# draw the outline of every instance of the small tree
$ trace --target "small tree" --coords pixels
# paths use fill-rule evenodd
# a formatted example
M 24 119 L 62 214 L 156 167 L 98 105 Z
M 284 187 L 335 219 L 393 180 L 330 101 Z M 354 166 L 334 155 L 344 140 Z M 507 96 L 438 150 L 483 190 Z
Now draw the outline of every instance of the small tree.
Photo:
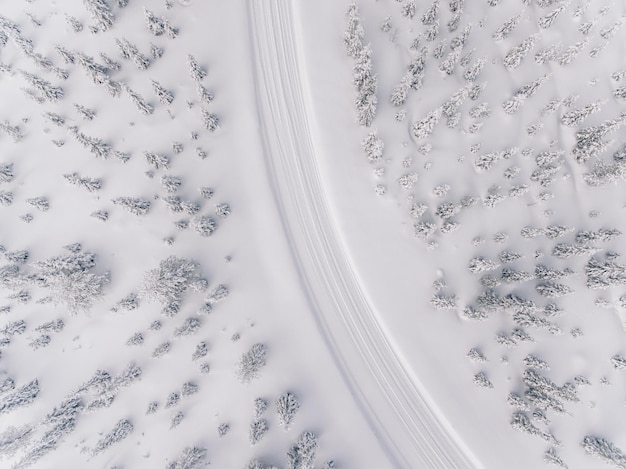
M 204 109 L 202 109 L 202 117 L 205 128 L 210 131 L 213 132 L 219 128 L 219 118 L 215 113 L 211 113 Z
M 207 71 L 199 65 L 197 61 L 194 56 L 188 54 L 188 63 L 190 74 L 193 80 L 199 83 L 207 76 Z
M 288 427 L 293 421 L 297 412 L 300 407 L 300 405 L 296 398 L 294 394 L 290 392 L 286 392 L 279 397 L 276 402 L 276 407 L 279 418 L 280 423 L 286 427 Z
M 155 93 L 159 99 L 160 102 L 167 105 L 171 104 L 174 98 L 173 92 L 169 91 L 163 87 L 156 81 L 152 80 L 151 82 Z
M 206 287 L 206 280 L 201 277 L 199 270 L 199 264 L 192 260 L 171 256 L 166 259 L 161 261 L 158 268 L 148 271 L 145 276 L 142 284 L 140 290 L 142 296 L 148 299 L 157 301 L 167 308 L 172 305 L 180 305 L 184 292 L 189 288 L 198 290 Z
M 128 437 L 133 430 L 134 427 L 131 421 L 127 419 L 121 419 L 116 424 L 112 430 L 102 438 L 98 442 L 92 451 L 92 455 L 96 455 L 107 449 L 112 445 Z
M 619 468 L 626 468 L 626 455 L 612 443 L 606 439 L 594 436 L 585 436 L 581 444 L 586 453 L 590 455 L 596 456 L 606 462 L 610 463 Z
M 150 59 L 144 55 L 138 50 L 136 46 L 125 39 L 115 39 L 116 43 L 121 53 L 122 57 L 130 60 L 141 70 L 146 70 L 150 65 Z
M 131 213 L 138 216 L 146 215 L 151 207 L 151 203 L 149 200 L 135 197 L 119 197 L 112 200 L 114 204 L 119 205 L 127 209 Z
M 316 450 L 318 446 L 317 438 L 314 433 L 306 431 L 302 433 L 298 439 L 296 445 L 292 446 L 287 454 L 288 460 L 288 469 L 313 469 L 316 455 Z
M 104 31 L 108 30 L 114 24 L 115 17 L 111 11 L 110 8 L 105 0 L 83 0 L 84 5 L 96 23 L 97 29 Z
M 204 461 L 207 455 L 207 450 L 204 448 L 194 446 L 185 448 L 175 461 L 166 466 L 167 469 L 199 469 L 204 466 Z
M 247 383 L 259 377 L 261 368 L 266 364 L 267 347 L 264 344 L 258 343 L 252 346 L 249 351 L 243 354 L 240 358 L 237 370 L 237 375 L 241 382 Z

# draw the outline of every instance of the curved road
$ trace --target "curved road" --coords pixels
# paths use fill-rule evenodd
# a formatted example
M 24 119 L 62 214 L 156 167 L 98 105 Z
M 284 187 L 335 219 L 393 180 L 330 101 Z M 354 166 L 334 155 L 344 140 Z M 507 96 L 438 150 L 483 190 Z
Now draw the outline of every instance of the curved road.
M 255 61 L 255 80 L 257 87 L 257 103 L 266 160 L 274 192 L 293 255 L 310 303 L 335 359 L 354 396 L 395 467 L 436 469 L 477 468 L 481 466 L 442 416 L 421 384 L 405 365 L 385 334 L 376 311 L 364 295 L 332 220 L 320 178 L 308 117 L 310 107 L 307 102 L 299 61 L 298 38 L 296 34 L 291 0 L 250 0 L 248 13 Z

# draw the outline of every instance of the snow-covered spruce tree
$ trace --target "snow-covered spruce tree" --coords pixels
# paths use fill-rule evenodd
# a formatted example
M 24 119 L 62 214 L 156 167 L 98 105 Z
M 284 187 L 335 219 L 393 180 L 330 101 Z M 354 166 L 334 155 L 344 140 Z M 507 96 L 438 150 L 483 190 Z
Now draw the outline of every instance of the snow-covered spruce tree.
M 541 28 L 546 29 L 552 26 L 553 23 L 561 12 L 564 11 L 567 5 L 566 3 L 562 3 L 559 5 L 549 13 L 543 16 L 538 19 L 538 24 Z
M 418 121 L 412 125 L 411 130 L 413 134 L 417 139 L 421 140 L 427 138 L 433 131 L 435 126 L 439 121 L 441 117 L 443 108 L 439 107 L 429 113 L 422 119 Z
M 22 451 L 31 440 L 34 434 L 34 428 L 30 425 L 24 425 L 19 427 L 10 426 L 2 433 L 0 433 L 0 455 L 8 458 L 13 456 L 18 452 Z
M 236 372 L 238 377 L 242 382 L 247 383 L 259 377 L 261 368 L 266 364 L 267 347 L 264 344 L 258 343 L 252 346 L 249 350 L 240 357 Z
M 511 34 L 511 33 L 520 22 L 522 15 L 518 14 L 512 17 L 503 23 L 504 24 L 493 33 L 492 38 L 497 41 L 503 40 Z
M 204 237 L 208 237 L 212 235 L 217 229 L 218 225 L 215 219 L 209 216 L 198 216 L 193 219 L 193 224 L 195 231 Z
M 128 211 L 133 214 L 139 216 L 146 215 L 151 207 L 151 202 L 146 199 L 134 197 L 119 197 L 111 200 L 115 205 L 119 205 L 123 207 Z
M 37 91 L 38 91 L 45 101 L 50 102 L 56 102 L 64 96 L 64 92 L 62 88 L 54 86 L 49 82 L 37 76 L 32 74 L 25 71 L 20 71 L 21 74 L 28 83 Z
M 530 419 L 526 413 L 517 411 L 512 414 L 510 425 L 516 430 L 531 435 L 536 436 L 556 446 L 560 446 L 560 443 L 552 434 L 542 431 L 532 423 Z
M 421 20 L 422 24 L 426 26 L 435 24 L 438 20 L 439 8 L 439 0 L 435 0 L 429 8 L 425 12 L 422 16 Z
M 359 52 L 363 47 L 364 33 L 364 29 L 360 21 L 358 8 L 355 2 L 352 2 L 348 8 L 347 14 L 348 20 L 346 30 L 344 34 L 344 41 L 347 50 L 347 54 L 351 57 L 356 58 Z
M 370 132 L 362 142 L 361 144 L 369 162 L 372 163 L 378 162 L 382 157 L 384 146 L 383 140 L 378 137 L 375 131 L 374 132 Z
M 95 110 L 87 108 L 83 106 L 78 104 L 74 104 L 74 107 L 78 113 L 83 119 L 88 120 L 93 120 L 93 119 L 96 115 L 96 114 Z
M 355 101 L 357 113 L 357 121 L 361 126 L 370 127 L 376 114 L 377 100 L 376 94 L 377 88 L 377 77 L 372 72 L 372 64 L 371 57 L 372 51 L 369 45 L 361 50 L 358 55 L 353 70 L 353 81 L 357 90 L 357 96 Z
M 257 459 L 252 459 L 245 467 L 245 469 L 278 469 L 276 466 L 264 464 L 263 462 Z
M 91 57 L 86 55 L 81 52 L 75 52 L 75 59 L 94 83 L 105 88 L 105 89 L 111 96 L 116 97 L 120 95 L 122 90 L 122 87 L 120 83 L 112 79 L 108 74 L 108 68 L 99 64 Z
M 616 130 L 626 122 L 626 112 L 617 118 L 608 120 L 599 125 L 585 128 L 580 130 L 576 133 L 576 143 L 572 151 L 578 163 L 585 163 L 590 159 L 597 156 L 607 149 L 609 142 L 604 139 L 608 134 Z
M 16 409 L 16 408 L 26 406 L 34 402 L 40 391 L 38 380 L 36 379 L 17 389 L 0 399 L 0 414 L 10 412 Z
M 580 108 L 565 113 L 561 118 L 561 123 L 566 126 L 574 127 L 580 124 L 581 122 L 592 114 L 599 112 L 606 101 L 600 100 Z
M 177 458 L 173 462 L 166 466 L 166 469 L 199 469 L 206 465 L 204 462 L 207 455 L 207 450 L 204 448 L 194 446 L 185 448 Z
M 101 58 L 104 63 L 105 67 L 109 71 L 119 71 L 121 68 L 121 64 L 118 62 L 114 60 L 106 54 L 104 53 L 100 53 Z
M 3 163 L 5 164 L 0 164 L 0 183 L 5 183 L 10 182 L 12 181 L 14 177 L 13 168 L 13 164 L 11 163 Z
M 190 74 L 192 78 L 195 82 L 200 83 L 207 75 L 207 71 L 199 65 L 195 57 L 190 54 L 188 56 L 188 65 Z
M 211 132 L 213 132 L 219 128 L 219 117 L 215 114 L 208 111 L 202 108 L 202 118 L 205 128 Z
M 172 92 L 168 90 L 163 87 L 156 81 L 153 80 L 151 81 L 153 89 L 159 100 L 163 104 L 168 105 L 172 103 L 174 96 Z
M 150 65 L 150 59 L 141 53 L 136 46 L 125 39 L 117 39 L 115 41 L 118 47 L 123 58 L 130 60 L 141 70 L 146 70 Z
M 612 261 L 601 261 L 595 258 L 591 258 L 585 266 L 586 284 L 589 289 L 604 289 L 614 285 L 621 285 L 626 284 L 626 266 L 617 263 Z
M 93 273 L 92 269 L 96 266 L 94 253 L 88 252 L 72 252 L 66 255 L 57 256 L 35 264 L 38 271 L 34 276 L 29 277 L 29 281 L 35 284 L 49 289 L 50 297 L 54 303 L 64 305 L 73 313 L 88 311 L 94 302 L 102 296 L 104 287 L 109 281 L 109 274 L 100 275 Z
M 214 97 L 213 93 L 208 90 L 207 88 L 202 85 L 198 83 L 196 85 L 196 90 L 199 100 L 204 103 L 207 104 L 213 101 Z
M 509 51 L 504 58 L 503 61 L 504 66 L 508 69 L 516 68 L 520 65 L 522 61 L 528 54 L 532 49 L 540 36 L 538 33 L 532 35 L 511 49 Z
M 269 428 L 267 421 L 263 419 L 259 419 L 253 421 L 250 426 L 249 431 L 249 440 L 251 445 L 255 445 L 256 443 L 260 441 L 267 432 Z
M 172 26 L 166 18 L 162 17 L 156 17 L 153 12 L 145 8 L 144 7 L 144 12 L 146 20 L 146 26 L 150 32 L 156 36 L 159 36 L 165 33 L 168 38 L 173 39 L 177 37 L 178 33 L 178 29 Z
M 143 282 L 140 288 L 140 293 L 143 298 L 159 302 L 165 308 L 171 309 L 171 306 L 178 306 L 182 301 L 184 292 L 188 289 L 198 291 L 206 288 L 206 280 L 201 275 L 199 271 L 199 264 L 192 260 L 171 256 L 160 262 L 159 267 L 149 271 L 145 274 Z
M 156 169 L 169 169 L 170 165 L 170 159 L 165 155 L 157 154 L 152 152 L 144 151 L 144 155 L 148 163 Z
M 92 153 L 99 158 L 105 159 L 109 157 L 111 153 L 111 146 L 105 143 L 101 139 L 94 137 L 90 137 L 80 132 L 77 127 L 73 126 L 68 129 L 71 135 L 80 143 Z
M 296 444 L 290 448 L 287 454 L 288 460 L 288 469 L 313 469 L 316 455 L 316 450 L 318 446 L 317 438 L 314 433 L 306 431 L 300 435 Z
M 112 27 L 115 20 L 115 18 L 109 6 L 105 0 L 83 0 L 83 4 L 92 17 L 96 24 L 97 29 L 101 31 L 105 31 Z
M 131 99 L 133 103 L 141 113 L 145 115 L 151 115 L 154 111 L 154 107 L 146 101 L 143 97 L 126 85 L 122 85 L 122 87 L 127 94 L 128 94 Z
M 12 138 L 14 142 L 18 142 L 23 136 L 20 130 L 19 126 L 15 126 L 11 125 L 8 121 L 3 121 L 5 122 L 0 122 L 0 131 L 4 133 Z
M 626 468 L 626 455 L 616 446 L 605 438 L 594 436 L 585 436 L 581 444 L 586 453 L 590 455 L 595 456 L 607 463 L 619 468 Z
M 79 186 L 85 188 L 89 192 L 94 192 L 100 190 L 102 186 L 102 180 L 94 178 L 86 177 L 82 177 L 77 173 L 72 173 L 70 174 L 64 174 L 63 176 L 68 183 Z
M 276 401 L 276 407 L 277 413 L 279 417 L 280 424 L 285 426 L 286 428 L 292 423 L 294 419 L 296 414 L 300 407 L 300 405 L 294 394 L 290 392 L 286 392 L 281 395 Z
M 131 421 L 127 419 L 122 419 L 117 422 L 112 430 L 101 438 L 91 452 L 92 455 L 96 455 L 107 449 L 112 445 L 128 437 L 133 430 L 134 427 Z

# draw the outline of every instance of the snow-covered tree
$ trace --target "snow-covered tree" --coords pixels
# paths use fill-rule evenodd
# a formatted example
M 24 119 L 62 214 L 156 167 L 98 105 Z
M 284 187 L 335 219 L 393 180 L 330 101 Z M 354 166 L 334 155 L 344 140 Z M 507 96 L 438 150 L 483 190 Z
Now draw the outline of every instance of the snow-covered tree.
M 100 139 L 95 137 L 91 137 L 84 134 L 79 131 L 77 127 L 70 127 L 69 130 L 70 134 L 75 137 L 77 141 L 81 144 L 97 157 L 100 158 L 105 159 L 109 157 L 112 151 L 111 146 L 104 142 Z
M 165 34 L 171 39 L 177 38 L 178 33 L 178 29 L 172 26 L 167 19 L 163 17 L 159 17 L 155 16 L 153 12 L 145 8 L 144 7 L 144 12 L 146 21 L 146 25 L 149 31 L 156 36 L 161 36 L 159 35 Z
M 36 275 L 29 278 L 31 282 L 49 289 L 51 299 L 55 303 L 64 305 L 73 313 L 87 311 L 97 299 L 102 296 L 104 287 L 109 282 L 109 274 L 102 275 L 93 273 L 92 269 L 96 266 L 94 253 L 79 251 L 64 255 L 53 257 L 47 260 L 34 264 L 38 271 Z
M 156 81 L 153 80 L 151 81 L 153 89 L 159 100 L 163 104 L 169 105 L 173 102 L 174 96 L 172 92 L 168 90 L 163 87 Z
M 128 94 L 131 99 L 133 103 L 141 113 L 145 115 L 151 115 L 154 111 L 154 107 L 146 101 L 143 97 L 126 85 L 122 85 L 124 91 Z
M 96 455 L 107 449 L 112 445 L 128 437 L 133 431 L 134 427 L 131 421 L 127 419 L 122 419 L 117 422 L 112 430 L 101 438 L 91 452 L 93 456 Z
M 362 142 L 362 146 L 365 153 L 370 163 L 374 163 L 379 161 L 382 157 L 384 146 L 384 141 L 377 136 L 376 132 L 370 132 Z
M 237 369 L 237 376 L 242 382 L 247 383 L 259 377 L 261 368 L 263 368 L 266 363 L 267 347 L 261 343 L 256 343 L 249 350 L 240 357 Z
M 100 190 L 102 186 L 102 180 L 100 179 L 88 177 L 82 177 L 77 173 L 73 173 L 69 174 L 64 174 L 63 176 L 70 184 L 85 188 L 89 192 L 94 192 Z
M 119 197 L 112 200 L 114 204 L 119 205 L 123 207 L 131 213 L 138 216 L 146 215 L 151 207 L 151 202 L 146 199 L 135 197 Z
M 171 256 L 160 262 L 159 267 L 151 270 L 146 273 L 142 284 L 140 288 L 140 293 L 142 297 L 159 302 L 166 308 L 171 305 L 179 305 L 182 301 L 183 296 L 186 290 L 190 289 L 195 290 L 202 290 L 206 285 L 206 281 L 201 275 L 199 271 L 199 264 L 192 260 Z
M 219 128 L 219 117 L 215 114 L 208 111 L 202 108 L 202 118 L 205 128 L 210 131 L 213 132 Z
M 45 101 L 52 102 L 56 102 L 64 96 L 64 92 L 62 88 L 54 86 L 49 82 L 40 77 L 32 74 L 25 71 L 21 71 L 22 75 L 29 84 L 38 91 Z
M 98 30 L 105 31 L 112 27 L 115 20 L 115 17 L 106 1 L 107 0 L 83 0 L 83 4 L 92 17 L 96 24 Z
M 201 469 L 205 464 L 204 462 L 207 456 L 207 450 L 204 448 L 194 446 L 185 448 L 179 456 L 171 463 L 167 467 L 167 469 Z
M 290 448 L 287 454 L 288 460 L 288 469 L 313 469 L 316 455 L 316 450 L 318 446 L 317 438 L 315 434 L 306 430 L 300 435 L 296 444 Z
M 187 59 L 190 74 L 193 80 L 198 83 L 202 81 L 207 75 L 207 71 L 199 65 L 195 57 L 189 54 Z
M 504 58 L 503 61 L 504 66 L 508 69 L 516 68 L 520 65 L 522 61 L 528 54 L 532 49 L 539 38 L 541 36 L 537 33 L 530 36 L 519 44 L 510 49 Z
M 117 39 L 115 41 L 118 47 L 123 58 L 131 60 L 140 70 L 146 70 L 150 65 L 150 59 L 146 56 L 141 53 L 136 46 L 125 39 Z
M 267 421 L 263 419 L 259 419 L 253 421 L 250 426 L 249 431 L 249 440 L 252 446 L 260 441 L 267 432 L 269 428 Z
M 587 435 L 584 438 L 581 445 L 587 454 L 598 457 L 598 458 L 619 468 L 626 468 L 626 455 L 617 447 L 607 439 L 600 437 Z
M 300 407 L 300 405 L 294 394 L 290 392 L 286 392 L 281 395 L 276 401 L 276 407 L 279 418 L 280 423 L 286 427 L 288 427 L 293 421 L 297 412 Z

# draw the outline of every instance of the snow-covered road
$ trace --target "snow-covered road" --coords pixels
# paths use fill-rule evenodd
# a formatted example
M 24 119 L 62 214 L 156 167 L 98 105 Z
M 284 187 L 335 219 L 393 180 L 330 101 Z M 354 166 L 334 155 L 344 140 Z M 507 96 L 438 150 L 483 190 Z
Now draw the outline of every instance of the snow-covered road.
M 314 140 L 310 127 L 306 86 L 301 68 L 293 7 L 289 0 L 254 0 L 249 3 L 249 18 L 254 52 L 259 120 L 264 141 L 264 152 L 274 192 L 292 252 L 310 303 L 337 363 L 355 397 L 395 467 L 418 468 L 464 468 L 481 467 L 479 463 L 447 423 L 422 385 L 405 364 L 381 324 L 379 314 L 368 300 L 358 280 L 332 219 L 317 165 Z

